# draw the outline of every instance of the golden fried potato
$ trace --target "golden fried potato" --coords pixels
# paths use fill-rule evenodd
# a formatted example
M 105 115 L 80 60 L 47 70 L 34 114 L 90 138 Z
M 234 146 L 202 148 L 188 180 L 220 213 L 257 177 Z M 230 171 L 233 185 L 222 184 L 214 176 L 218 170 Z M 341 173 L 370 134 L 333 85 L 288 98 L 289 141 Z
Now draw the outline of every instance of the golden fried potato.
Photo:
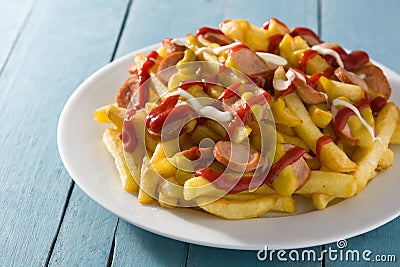
M 139 188 L 137 184 L 132 176 L 130 171 L 126 163 L 124 155 L 122 148 L 122 143 L 119 138 L 120 132 L 115 129 L 107 128 L 103 135 L 103 141 L 111 155 L 114 157 L 116 166 L 120 177 L 123 189 L 128 192 L 137 192 Z
M 207 204 L 200 205 L 200 208 L 210 213 L 223 218 L 228 219 L 243 219 L 254 218 L 259 216 L 263 214 L 272 209 L 272 208 L 278 200 L 274 197 L 268 196 L 261 196 L 253 199 L 247 200 L 230 200 L 223 198 L 219 199 Z M 197 200 L 197 203 L 207 203 L 207 199 L 201 198 Z

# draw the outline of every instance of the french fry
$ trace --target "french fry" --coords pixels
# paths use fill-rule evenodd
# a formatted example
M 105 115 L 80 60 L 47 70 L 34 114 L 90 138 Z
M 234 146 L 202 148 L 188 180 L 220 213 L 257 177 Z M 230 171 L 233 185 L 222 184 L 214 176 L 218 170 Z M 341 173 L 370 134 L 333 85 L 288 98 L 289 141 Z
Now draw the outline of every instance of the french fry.
M 377 169 L 379 170 L 383 170 L 388 168 L 392 166 L 393 165 L 394 155 L 393 151 L 392 150 L 388 148 L 389 149 L 386 149 L 378 163 Z
M 94 112 L 93 116 L 95 121 L 98 122 L 102 123 L 113 124 L 121 133 L 123 121 L 126 113 L 126 109 L 118 107 L 117 104 L 110 104 L 99 108 Z
M 288 213 L 296 213 L 297 209 L 296 207 L 296 203 L 293 197 L 292 196 L 288 196 L 284 197 L 283 196 L 279 196 L 277 199 L 276 203 L 274 205 L 271 209 L 271 211 L 283 212 Z
M 126 163 L 122 149 L 122 143 L 119 137 L 120 131 L 113 129 L 109 128 L 104 131 L 103 137 L 103 141 L 107 148 L 110 153 L 111 153 L 115 160 L 115 164 L 117 168 L 121 181 L 123 189 L 128 192 L 137 192 L 139 188 L 137 184 L 132 176 L 130 171 Z
M 316 151 L 316 143 L 319 138 L 323 136 L 321 132 L 318 128 L 312 121 L 303 103 L 299 97 L 298 97 L 297 93 L 294 92 L 285 96 L 285 101 L 289 109 L 294 113 L 302 120 L 302 124 L 294 127 L 297 134 L 307 143 L 311 150 L 315 153 Z M 325 165 L 329 168 L 336 171 L 341 172 L 348 172 L 357 170 L 357 165 L 352 161 L 348 157 L 345 153 L 332 142 L 331 142 L 321 147 L 320 158 L 321 163 Z
M 316 105 L 311 105 L 308 109 L 310 116 L 315 125 L 320 128 L 325 128 L 332 120 L 332 116 L 331 112 L 323 110 Z
M 400 119 L 397 123 L 396 127 L 392 135 L 390 142 L 390 144 L 400 144 Z
M 226 219 L 241 219 L 252 218 L 257 217 L 263 214 L 272 209 L 272 208 L 278 200 L 274 197 L 268 196 L 263 196 L 248 200 L 230 200 L 223 198 L 219 199 L 207 204 L 201 204 L 203 203 L 207 203 L 207 198 L 201 198 L 197 199 L 197 203 L 200 203 L 200 208 L 210 213 Z
M 303 187 L 296 191 L 296 193 L 301 194 L 326 194 L 332 196 L 344 198 L 348 198 L 352 197 L 356 193 L 357 187 L 357 181 L 353 175 L 334 172 L 312 171 L 310 178 L 306 184 Z
M 284 141 L 284 142 L 292 144 L 303 148 L 304 148 L 308 153 L 310 149 L 308 145 L 300 138 L 296 136 L 291 136 L 281 132 L 279 134 L 283 137 Z
M 359 86 L 347 83 L 344 83 L 336 81 L 331 80 L 323 76 L 321 76 L 318 81 L 319 88 L 324 92 L 327 94 L 329 99 L 334 99 L 340 97 L 345 97 L 354 103 L 359 102 L 363 97 L 364 99 L 364 93 L 363 89 Z
M 302 121 L 297 115 L 297 114 L 291 111 L 290 108 L 286 107 L 285 102 L 282 98 L 279 98 L 279 99 L 273 102 L 270 107 L 272 112 L 274 116 L 275 122 L 277 124 L 281 124 L 290 127 L 294 127 L 300 125 L 301 125 Z
M 161 205 L 168 208 L 173 208 L 177 206 L 179 199 L 183 199 L 183 187 L 179 186 L 177 181 L 174 176 L 171 176 L 160 183 L 159 194 L 158 200 L 160 204 Z
M 393 102 L 388 102 L 382 109 L 378 114 L 376 120 L 376 129 L 377 135 L 372 148 L 364 151 L 366 152 L 360 158 L 357 162 L 359 167 L 357 171 L 354 172 L 354 176 L 356 177 L 358 184 L 357 193 L 359 193 L 363 190 L 370 179 L 370 174 L 377 168 L 379 160 L 381 159 L 383 154 L 387 148 L 398 121 L 399 119 L 399 112 L 397 108 Z
M 325 209 L 331 201 L 335 199 L 336 197 L 324 194 L 317 193 L 312 195 L 312 201 L 314 206 L 319 210 Z
M 183 191 L 184 199 L 187 200 L 191 200 L 198 197 L 203 196 L 222 196 L 226 194 L 226 191 L 217 188 L 211 183 L 206 179 L 200 176 L 198 177 L 194 177 L 190 179 L 189 179 L 185 182 Z

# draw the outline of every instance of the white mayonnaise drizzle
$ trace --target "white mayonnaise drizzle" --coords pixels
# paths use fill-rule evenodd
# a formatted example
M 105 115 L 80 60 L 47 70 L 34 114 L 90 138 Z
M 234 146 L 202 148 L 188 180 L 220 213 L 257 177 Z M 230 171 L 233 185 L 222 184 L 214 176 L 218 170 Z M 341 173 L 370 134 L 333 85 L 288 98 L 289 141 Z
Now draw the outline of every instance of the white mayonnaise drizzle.
M 306 82 L 306 79 L 300 74 L 290 69 L 286 72 L 286 76 L 287 80 L 274 80 L 273 82 L 273 86 L 276 90 L 281 91 L 288 89 L 292 82 L 292 79 L 294 79 L 296 75 L 297 77 L 305 82 Z
M 358 109 L 353 105 L 343 100 L 338 99 L 334 99 L 332 102 L 332 105 L 335 106 L 339 106 L 341 105 L 346 107 L 352 110 L 360 120 L 360 121 L 362 124 L 367 130 L 371 136 L 373 140 L 373 141 L 377 140 L 381 142 L 383 145 L 381 138 L 375 136 L 373 128 L 369 125 L 361 115 Z
M 261 52 L 256 52 L 257 55 L 261 58 L 267 63 L 271 63 L 280 66 L 284 66 L 288 63 L 286 59 L 282 57 L 271 53 Z
M 366 77 L 367 76 L 363 73 L 362 73 L 357 76 L 361 79 L 365 79 Z
M 222 52 L 238 45 L 242 43 L 239 42 L 236 42 L 223 46 L 212 48 L 206 47 L 202 47 L 196 50 L 195 53 L 196 56 L 200 55 L 201 53 L 206 52 L 216 55 L 218 55 Z
M 179 39 L 175 38 L 171 40 L 171 43 L 176 44 L 174 45 L 184 46 L 184 43 Z
M 335 51 L 332 49 L 324 47 L 321 45 L 315 45 L 310 48 L 320 54 L 325 55 L 329 55 L 333 56 L 336 60 L 336 61 L 339 66 L 339 67 L 344 68 L 344 65 L 341 59 L 339 54 Z
M 227 111 L 224 112 L 219 110 L 214 107 L 210 106 L 203 106 L 197 98 L 192 95 L 188 92 L 180 88 L 178 88 L 175 92 L 170 95 L 180 95 L 186 98 L 189 101 L 187 101 L 198 114 L 207 118 L 209 118 L 219 122 L 226 122 L 231 121 L 233 117 L 231 113 Z

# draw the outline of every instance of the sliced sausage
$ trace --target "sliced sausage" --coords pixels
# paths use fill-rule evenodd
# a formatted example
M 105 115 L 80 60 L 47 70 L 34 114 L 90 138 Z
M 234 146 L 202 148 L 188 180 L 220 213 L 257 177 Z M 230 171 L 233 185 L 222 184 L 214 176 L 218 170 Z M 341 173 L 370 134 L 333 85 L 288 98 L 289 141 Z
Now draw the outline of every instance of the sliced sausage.
M 169 54 L 164 58 L 161 61 L 157 69 L 157 74 L 159 79 L 165 84 L 167 84 L 170 78 L 176 71 L 175 69 L 171 69 L 170 71 L 164 71 L 167 69 L 172 66 L 176 65 L 184 56 L 184 52 L 180 51 L 181 52 L 174 52 Z
M 246 172 L 254 170 L 262 166 L 264 162 L 263 161 L 260 152 L 249 146 L 242 144 L 237 144 L 233 142 L 229 141 L 218 141 L 214 149 L 214 155 L 216 160 L 228 167 L 234 171 L 239 172 Z
M 162 44 L 168 54 L 176 52 L 182 52 L 186 50 L 185 46 L 177 44 L 176 43 L 176 42 L 171 41 L 174 39 L 170 38 L 165 38 L 162 40 Z
M 357 73 L 360 74 L 364 74 L 365 76 L 364 80 L 367 85 L 376 93 L 381 94 L 387 99 L 390 97 L 391 93 L 391 88 L 386 76 L 385 75 L 381 69 L 377 66 L 373 65 L 364 65 L 357 69 Z
M 317 104 L 326 102 L 326 98 L 324 95 L 317 91 L 296 75 L 292 78 L 292 83 L 295 85 L 297 93 L 304 103 L 309 104 Z
M 365 92 L 368 92 L 368 86 L 364 80 L 362 79 L 356 74 L 352 72 L 345 70 L 344 68 L 338 67 L 334 72 L 334 73 L 339 80 L 344 83 L 347 83 L 360 86 Z
M 295 36 L 300 36 L 310 45 L 308 46 L 313 46 L 321 43 L 323 42 L 319 39 L 318 35 L 308 28 L 300 27 L 296 27 L 291 31 L 290 35 L 294 37 Z
M 267 64 L 263 59 L 250 49 L 245 47 L 243 47 L 234 51 L 233 51 L 231 55 L 234 61 L 238 66 L 240 71 L 249 76 L 252 81 L 260 88 L 271 88 L 274 73 L 278 66 L 274 64 Z
M 134 94 L 138 89 L 139 87 L 138 76 L 137 72 L 134 72 L 132 76 L 127 79 L 121 87 L 117 95 L 116 100 L 118 106 L 126 109 L 131 100 Z
M 311 170 L 305 160 L 303 155 L 303 157 L 300 157 L 297 161 L 292 164 L 293 169 L 297 177 L 298 181 L 297 190 L 299 189 L 307 182 L 311 175 Z M 283 145 L 285 152 L 289 151 L 290 150 L 294 147 L 294 145 L 286 143 L 287 144 L 283 144 Z M 308 153 L 306 157 L 309 156 Z
M 222 33 L 212 32 L 207 32 L 203 34 L 202 33 L 201 38 L 204 40 L 209 43 L 216 43 L 222 46 L 224 46 L 230 44 L 234 42 L 234 40 L 228 37 Z
M 262 74 L 269 73 L 270 69 L 266 64 L 264 60 L 260 57 L 253 51 L 250 49 L 246 47 L 242 47 L 233 51 L 232 51 L 231 55 L 234 61 L 242 72 L 250 77 L 255 76 Z

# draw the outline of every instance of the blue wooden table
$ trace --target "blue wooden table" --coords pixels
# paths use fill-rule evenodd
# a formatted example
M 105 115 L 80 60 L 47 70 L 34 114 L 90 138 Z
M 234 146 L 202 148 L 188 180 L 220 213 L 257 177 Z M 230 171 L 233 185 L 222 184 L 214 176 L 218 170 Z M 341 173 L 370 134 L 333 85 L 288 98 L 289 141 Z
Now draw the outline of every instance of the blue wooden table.
M 276 17 L 291 27 L 302 25 L 314 29 L 326 41 L 337 42 L 347 48 L 366 50 L 372 58 L 400 73 L 400 35 L 398 29 L 400 22 L 400 0 L 335 0 L 267 0 L 251 1 L 229 0 L 220 1 L 214 0 L 187 1 L 181 0 L 158 1 L 154 0 L 72 0 L 68 1 L 52 0 L 0 0 L 0 141 L 0 266 L 37 266 L 50 265 L 73 266 L 246 266 L 260 265 L 277 266 L 286 265 L 319 266 L 333 266 L 374 265 L 374 262 L 345 262 L 324 260 L 313 262 L 282 262 L 276 259 L 272 262 L 259 262 L 255 251 L 238 251 L 212 248 L 180 242 L 156 235 L 136 227 L 118 218 L 94 202 L 73 182 L 62 163 L 57 150 L 56 133 L 58 119 L 63 106 L 76 87 L 93 72 L 110 61 L 136 49 L 158 42 L 166 36 L 179 37 L 196 30 L 200 26 L 216 27 L 222 20 L 229 18 L 243 18 L 259 26 L 270 17 Z M 396 256 L 396 261 L 400 262 L 400 218 L 370 232 L 347 240 L 349 248 L 362 250 L 368 249 L 377 254 Z M 326 244 L 312 249 L 321 250 L 330 245 Z M 395 266 L 395 263 L 379 263 L 383 266 Z

